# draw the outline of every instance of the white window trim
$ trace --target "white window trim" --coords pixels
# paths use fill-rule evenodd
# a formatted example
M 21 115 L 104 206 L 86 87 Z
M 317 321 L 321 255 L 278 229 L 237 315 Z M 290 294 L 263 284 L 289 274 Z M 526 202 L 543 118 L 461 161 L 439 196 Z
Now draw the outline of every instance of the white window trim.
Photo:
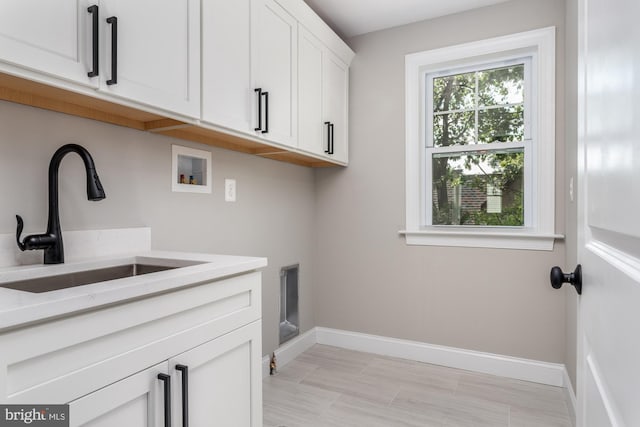
M 406 147 L 406 229 L 398 233 L 405 235 L 407 244 L 541 250 L 552 250 L 555 239 L 564 238 L 555 232 L 555 26 L 448 47 L 410 54 L 405 57 Z M 536 118 L 532 131 L 536 143 L 532 151 L 534 159 L 533 172 L 537 177 L 532 191 L 535 202 L 531 211 L 531 221 L 523 227 L 433 226 L 423 226 L 424 202 L 424 162 L 425 156 L 424 129 L 425 105 L 424 94 L 425 74 L 448 67 L 457 68 L 470 64 L 493 63 L 519 54 L 525 56 L 533 54 L 535 59 L 532 63 L 532 73 L 537 76 L 533 94 L 535 98 L 533 114 Z

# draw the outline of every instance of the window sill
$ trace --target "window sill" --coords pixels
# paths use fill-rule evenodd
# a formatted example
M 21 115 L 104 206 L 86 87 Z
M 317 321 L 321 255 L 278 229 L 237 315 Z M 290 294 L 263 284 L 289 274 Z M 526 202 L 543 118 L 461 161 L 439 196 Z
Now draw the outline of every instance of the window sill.
M 436 227 L 428 229 L 412 230 L 402 230 L 398 233 L 405 236 L 407 245 L 466 247 L 510 249 L 547 251 L 552 251 L 556 239 L 560 240 L 564 239 L 564 235 L 558 234 L 538 233 L 531 230 L 507 230 L 503 231 L 483 228 L 458 230 Z

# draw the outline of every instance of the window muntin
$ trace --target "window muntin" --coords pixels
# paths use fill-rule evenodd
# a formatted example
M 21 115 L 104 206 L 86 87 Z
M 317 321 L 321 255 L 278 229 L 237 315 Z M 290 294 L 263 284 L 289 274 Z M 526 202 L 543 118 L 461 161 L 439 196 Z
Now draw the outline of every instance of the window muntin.
M 527 57 L 470 68 L 424 73 L 426 94 L 425 143 L 425 190 L 424 217 L 426 226 L 457 226 L 524 227 L 531 223 L 531 189 L 531 123 L 530 100 L 531 86 L 530 69 L 531 59 Z

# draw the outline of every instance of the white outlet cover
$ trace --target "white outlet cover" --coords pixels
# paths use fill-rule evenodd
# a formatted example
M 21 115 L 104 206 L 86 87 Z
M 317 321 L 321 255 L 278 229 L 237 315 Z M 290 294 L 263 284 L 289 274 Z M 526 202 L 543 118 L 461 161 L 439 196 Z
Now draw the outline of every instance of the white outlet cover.
M 574 179 L 573 175 L 570 179 L 569 187 L 569 191 L 570 201 L 573 202 L 574 202 Z
M 230 202 L 235 202 L 236 200 L 236 180 L 234 179 L 225 179 L 225 201 Z

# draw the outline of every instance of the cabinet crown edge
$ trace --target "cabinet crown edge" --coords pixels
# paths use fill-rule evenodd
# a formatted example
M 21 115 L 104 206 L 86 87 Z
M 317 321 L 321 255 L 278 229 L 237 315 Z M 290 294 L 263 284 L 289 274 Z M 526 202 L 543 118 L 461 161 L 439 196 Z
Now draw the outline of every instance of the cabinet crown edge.
M 350 65 L 355 53 L 329 26 L 326 22 L 321 19 L 303 0 L 274 0 L 279 4 L 288 12 L 303 26 L 322 41 L 336 55 L 348 66 Z

